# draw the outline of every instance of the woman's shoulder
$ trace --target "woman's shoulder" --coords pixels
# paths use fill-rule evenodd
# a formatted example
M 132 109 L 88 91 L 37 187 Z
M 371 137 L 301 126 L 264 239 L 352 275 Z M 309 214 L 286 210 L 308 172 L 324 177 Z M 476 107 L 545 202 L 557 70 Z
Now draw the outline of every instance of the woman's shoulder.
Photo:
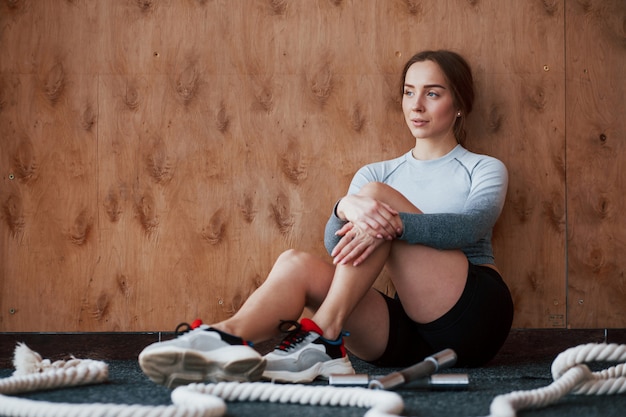
M 352 181 L 351 189 L 358 189 L 365 184 L 369 182 L 384 182 L 406 162 L 406 154 L 391 159 L 368 163 L 357 170 Z
M 456 149 L 457 153 L 456 158 L 468 166 L 490 166 L 496 168 L 506 169 L 505 164 L 501 160 L 494 156 L 489 155 L 470 151 L 460 145 Z
M 388 171 L 389 169 L 393 169 L 400 165 L 404 164 L 407 160 L 407 156 L 410 155 L 410 151 L 398 156 L 390 159 L 382 160 L 371 162 L 362 167 L 361 169 L 378 170 L 383 170 Z

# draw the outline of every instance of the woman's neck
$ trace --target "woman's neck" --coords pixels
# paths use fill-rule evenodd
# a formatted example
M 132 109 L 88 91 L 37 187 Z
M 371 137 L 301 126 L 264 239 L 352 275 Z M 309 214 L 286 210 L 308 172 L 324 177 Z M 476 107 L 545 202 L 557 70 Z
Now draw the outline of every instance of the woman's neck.
M 453 141 L 448 140 L 444 142 L 441 141 L 433 142 L 421 139 L 416 139 L 416 144 L 412 151 L 412 156 L 417 160 L 431 160 L 440 158 L 452 151 L 458 144 L 455 138 Z

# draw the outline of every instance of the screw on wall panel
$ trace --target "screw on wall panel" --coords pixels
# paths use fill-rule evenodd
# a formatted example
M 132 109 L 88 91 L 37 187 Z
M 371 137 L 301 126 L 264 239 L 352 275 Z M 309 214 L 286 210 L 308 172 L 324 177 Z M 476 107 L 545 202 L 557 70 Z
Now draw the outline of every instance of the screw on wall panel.
M 585 302 L 584 301 L 583 299 L 579 299 L 578 301 L 579 305 L 581 305 Z
M 219 299 L 218 302 L 219 305 L 223 305 L 223 300 L 221 299 Z
M 548 65 L 544 65 L 543 68 L 544 71 L 548 72 L 550 69 Z
M 15 179 L 15 175 L 12 173 L 11 174 L 10 173 L 8 177 L 10 180 L 14 180 Z
M 14 308 L 10 308 L 9 311 L 10 314 L 13 315 L 16 313 L 16 309 Z

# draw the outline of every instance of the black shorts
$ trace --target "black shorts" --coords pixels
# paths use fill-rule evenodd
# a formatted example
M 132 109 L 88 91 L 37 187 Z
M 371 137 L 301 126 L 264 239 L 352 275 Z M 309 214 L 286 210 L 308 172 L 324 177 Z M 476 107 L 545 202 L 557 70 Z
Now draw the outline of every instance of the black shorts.
M 390 320 L 390 329 L 387 347 L 382 356 L 371 363 L 385 367 L 406 367 L 421 361 L 428 356 L 448 348 L 453 349 L 458 357 L 456 366 L 465 367 L 480 366 L 494 357 L 503 344 L 509 333 L 513 318 L 513 302 L 508 288 L 498 272 L 488 267 L 473 265 L 469 263 L 467 283 L 459 300 L 447 313 L 433 322 L 422 324 L 412 321 L 405 312 L 398 297 L 392 298 L 382 294 L 387 303 Z

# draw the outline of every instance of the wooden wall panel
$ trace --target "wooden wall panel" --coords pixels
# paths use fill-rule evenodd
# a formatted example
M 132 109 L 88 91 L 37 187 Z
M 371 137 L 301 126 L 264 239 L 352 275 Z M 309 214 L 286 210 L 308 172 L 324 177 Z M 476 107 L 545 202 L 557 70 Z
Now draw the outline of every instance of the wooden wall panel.
M 16 1 L 2 1 L 0 18 L 3 23 L 1 43 L 2 49 L 2 58 L 0 62 L 0 71 L 4 73 L 35 74 L 42 75 L 59 66 L 79 73 L 96 73 L 100 62 L 97 41 L 101 35 L 98 17 L 97 3 L 86 1 L 71 2 L 67 1 L 50 1 L 14 0 Z
M 626 156 L 626 121 L 624 117 L 624 98 L 626 94 L 626 5 L 623 1 L 573 1 L 568 3 L 566 28 L 568 40 L 567 55 L 567 115 L 568 133 L 567 156 L 568 234 L 568 326 L 577 328 L 624 327 L 626 320 L 626 260 L 623 255 L 626 244 L 626 220 L 622 214 L 626 201 L 626 181 L 624 172 Z
M 565 165 L 564 68 L 563 7 L 561 2 L 515 2 L 515 9 L 504 14 L 494 2 L 488 14 L 481 14 L 481 25 L 484 29 L 480 51 L 475 55 L 476 81 L 478 96 L 476 112 L 469 120 L 472 134 L 468 141 L 468 148 L 499 157 L 505 162 L 509 171 L 509 188 L 505 208 L 494 233 L 494 248 L 497 260 L 511 289 L 515 305 L 515 326 L 523 328 L 541 328 L 564 327 L 566 323 L 565 245 Z
M 511 77 L 494 74 L 497 85 L 513 100 L 508 100 L 499 94 L 490 94 L 489 100 L 479 110 L 480 117 L 473 120 L 487 128 L 479 148 L 490 154 L 498 154 L 506 162 L 509 173 L 509 187 L 506 206 L 494 232 L 494 247 L 496 258 L 508 279 L 516 307 L 516 325 L 520 327 L 564 327 L 566 320 L 565 250 L 565 187 L 563 101 L 563 73 L 546 73 Z
M 95 104 L 97 96 L 93 77 L 89 75 L 69 74 L 59 67 L 39 76 L 14 74 L 3 76 L 2 123 L 2 166 L 3 236 L 2 267 L 2 317 L 10 319 L 17 328 L 38 328 L 37 321 L 48 323 L 62 323 L 67 328 L 78 328 L 77 317 L 83 295 L 81 283 L 86 283 L 91 279 L 97 258 L 96 246 L 99 233 L 97 225 L 97 149 Z
M 507 205 L 495 233 L 495 255 L 516 301 L 515 327 L 567 327 L 567 290 L 582 288 L 567 282 L 565 247 L 567 226 L 571 246 L 577 236 L 591 237 L 591 230 L 565 221 L 566 203 L 573 204 L 569 171 L 564 152 L 574 118 L 565 105 L 568 71 L 580 63 L 566 46 L 572 35 L 578 52 L 594 49 L 594 37 L 608 37 L 607 32 L 591 31 L 588 38 L 564 30 L 570 14 L 580 20 L 599 7 L 595 2 L 554 1 L 458 1 L 358 0 L 110 1 L 20 0 L 0 3 L 0 200 L 2 204 L 0 227 L 0 331 L 125 331 L 170 330 L 179 322 L 200 316 L 208 322 L 230 316 L 263 280 L 277 255 L 290 246 L 323 254 L 322 232 L 332 205 L 345 192 L 354 171 L 365 163 L 397 156 L 413 146 L 400 112 L 399 75 L 404 61 L 419 49 L 448 48 L 462 52 L 474 67 L 478 94 L 475 113 L 470 120 L 468 148 L 498 156 L 508 165 L 511 176 Z M 613 47 L 619 50 L 619 18 L 612 17 Z M 607 314 L 613 324 L 621 321 L 604 312 L 594 323 L 601 327 Z M 568 155 L 587 152 L 568 142 Z M 592 30 L 609 15 L 596 12 Z M 391 289 L 386 276 L 381 277 L 378 288 Z

